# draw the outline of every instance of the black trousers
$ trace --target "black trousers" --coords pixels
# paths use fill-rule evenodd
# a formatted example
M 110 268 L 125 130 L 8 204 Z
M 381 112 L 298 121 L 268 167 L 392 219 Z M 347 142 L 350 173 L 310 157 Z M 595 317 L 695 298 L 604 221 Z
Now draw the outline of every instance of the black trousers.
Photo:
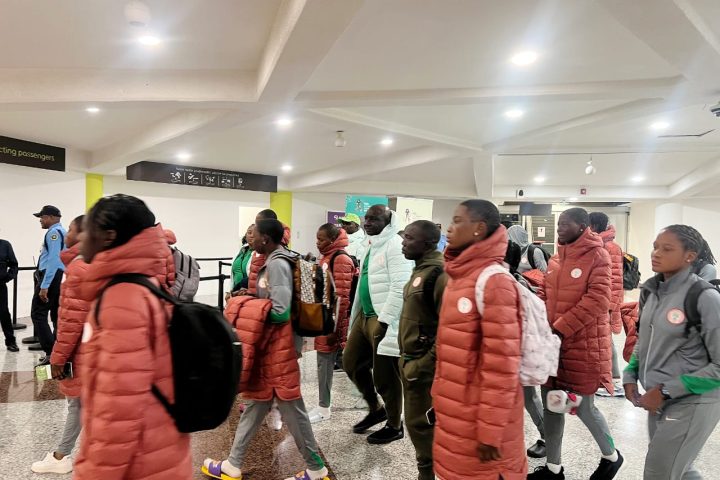
M 43 302 L 39 296 L 40 288 L 44 275 L 45 271 L 37 271 L 34 276 L 35 284 L 35 291 L 32 302 L 31 315 L 34 327 L 35 334 L 38 338 L 43 349 L 47 355 L 51 355 L 55 340 L 55 333 L 57 329 L 58 314 L 60 293 L 60 287 L 62 280 L 63 272 L 58 270 L 55 275 L 51 284 L 48 290 L 48 302 Z M 51 331 L 48 321 L 48 312 L 53 324 L 53 328 Z
M 11 345 L 16 343 L 11 315 L 9 309 L 9 300 L 7 284 L 1 281 L 0 282 L 0 322 L 5 339 L 5 345 Z

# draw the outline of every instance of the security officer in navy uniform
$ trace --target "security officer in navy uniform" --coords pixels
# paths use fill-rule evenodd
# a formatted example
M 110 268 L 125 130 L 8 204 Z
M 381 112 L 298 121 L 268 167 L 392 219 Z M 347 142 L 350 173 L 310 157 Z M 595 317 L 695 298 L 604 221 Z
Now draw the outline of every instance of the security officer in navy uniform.
M 38 264 L 38 268 L 35 273 L 35 292 L 32 302 L 31 316 L 36 335 L 45 354 L 40 360 L 39 365 L 48 365 L 55 340 L 55 332 L 57 328 L 60 288 L 64 271 L 64 266 L 60 258 L 60 253 L 64 248 L 66 231 L 60 223 L 61 213 L 57 207 L 47 205 L 40 212 L 33 215 L 39 218 L 43 229 L 47 230 Z M 53 322 L 53 330 L 51 331 L 48 321 L 48 312 Z
M 13 326 L 8 304 L 8 291 L 7 284 L 12 280 L 16 279 L 18 271 L 18 263 L 11 244 L 8 241 L 0 239 L 0 322 L 5 338 L 5 344 L 8 351 L 17 353 L 19 349 L 16 343 Z

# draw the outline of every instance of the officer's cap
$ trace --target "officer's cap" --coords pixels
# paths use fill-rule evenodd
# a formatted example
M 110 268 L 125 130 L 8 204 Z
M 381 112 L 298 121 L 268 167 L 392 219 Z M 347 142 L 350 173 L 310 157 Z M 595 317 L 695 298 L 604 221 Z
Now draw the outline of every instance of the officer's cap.
M 47 205 L 42 208 L 40 212 L 32 214 L 34 215 L 34 216 L 39 218 L 40 217 L 45 215 L 57 217 L 61 217 L 62 216 L 60 210 L 56 207 L 51 205 Z

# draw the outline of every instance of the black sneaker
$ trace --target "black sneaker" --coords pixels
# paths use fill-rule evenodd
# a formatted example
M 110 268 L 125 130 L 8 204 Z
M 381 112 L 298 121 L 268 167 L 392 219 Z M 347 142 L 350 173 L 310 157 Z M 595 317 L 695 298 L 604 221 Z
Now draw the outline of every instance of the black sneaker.
M 388 424 L 386 424 L 383 428 L 367 437 L 368 444 L 379 445 L 386 444 L 402 439 L 404 436 L 404 431 L 402 423 L 399 429 L 395 429 Z
M 22 344 L 28 345 L 26 344 L 32 344 L 39 343 L 39 339 L 35 336 L 30 336 L 32 337 L 27 337 L 22 340 Z
M 42 351 L 44 350 L 40 343 L 36 344 L 30 344 L 28 348 L 31 351 Z
M 39 361 L 36 365 L 37 366 L 50 365 L 50 356 L 48 355 L 41 357 Z
M 604 458 L 600 462 L 599 466 L 591 476 L 589 480 L 612 480 L 617 474 L 621 468 L 624 462 L 624 457 L 617 450 L 618 456 L 618 461 L 612 462 Z
M 386 408 L 382 407 L 375 411 L 371 412 L 362 420 L 353 426 L 353 432 L 359 434 L 363 433 L 370 428 L 383 422 L 387 421 L 387 414 L 385 409 Z
M 19 346 L 18 348 L 17 344 L 14 343 L 6 346 L 7 350 L 10 352 L 19 352 Z
M 544 440 L 539 439 L 536 443 L 527 450 L 527 455 L 532 458 L 542 458 L 546 457 L 546 446 Z
M 546 466 L 537 467 L 534 472 L 527 475 L 527 480 L 565 480 L 564 469 L 562 466 L 560 473 L 555 474 Z

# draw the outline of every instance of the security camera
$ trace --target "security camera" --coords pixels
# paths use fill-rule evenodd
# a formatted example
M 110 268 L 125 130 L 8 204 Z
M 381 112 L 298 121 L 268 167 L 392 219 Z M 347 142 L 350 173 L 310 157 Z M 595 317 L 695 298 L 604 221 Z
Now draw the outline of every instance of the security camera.
M 517 190 L 516 191 L 516 197 L 523 197 L 524 195 L 524 191 L 523 189 L 519 189 Z
M 592 161 L 588 161 L 585 170 L 585 174 L 588 175 L 594 175 L 596 172 L 596 168 L 593 166 Z
M 714 116 L 719 117 L 720 117 L 720 102 L 716 103 L 716 104 L 709 107 L 709 110 Z

